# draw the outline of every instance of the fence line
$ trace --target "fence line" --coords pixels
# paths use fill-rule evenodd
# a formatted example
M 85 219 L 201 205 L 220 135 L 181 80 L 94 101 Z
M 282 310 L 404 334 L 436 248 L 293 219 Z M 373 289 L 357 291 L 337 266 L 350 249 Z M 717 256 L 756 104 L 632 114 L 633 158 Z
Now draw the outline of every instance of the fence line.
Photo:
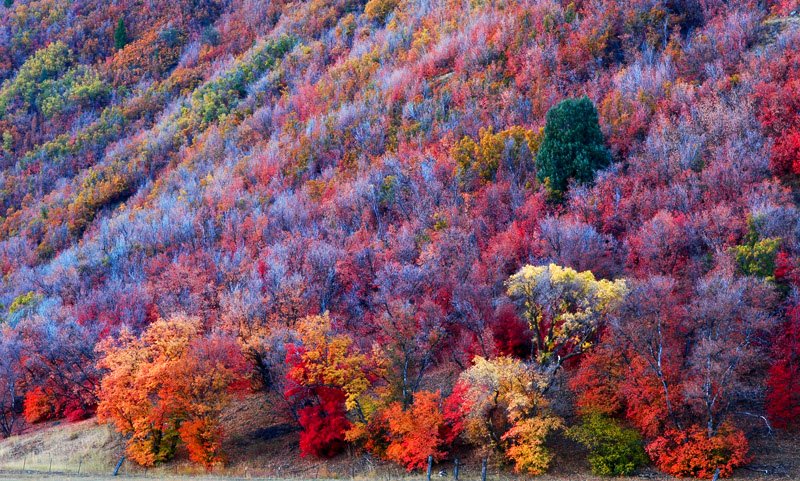
M 347 475 L 329 472 L 322 463 L 294 470 L 278 471 L 241 465 L 217 468 L 208 472 L 201 467 L 193 464 L 178 464 L 149 468 L 137 465 L 123 456 L 117 463 L 89 459 L 85 456 L 68 460 L 54 460 L 52 455 L 41 456 L 27 455 L 15 462 L 0 464 L 0 472 L 12 473 L 117 477 L 121 479 L 130 478 L 149 478 L 205 476 L 234 479 L 305 480 L 349 479 L 360 479 L 369 478 L 383 480 L 410 480 L 433 481 L 443 479 L 451 479 L 455 481 L 479 481 L 508 479 L 512 477 L 500 472 L 489 472 L 488 459 L 481 460 L 480 466 L 466 464 L 458 458 L 441 462 L 435 467 L 432 456 L 428 458 L 427 469 L 420 473 L 405 474 L 399 467 L 397 470 L 389 469 L 382 472 L 369 463 L 366 467 L 353 464 L 347 469 Z M 441 468 L 436 473 L 435 468 Z

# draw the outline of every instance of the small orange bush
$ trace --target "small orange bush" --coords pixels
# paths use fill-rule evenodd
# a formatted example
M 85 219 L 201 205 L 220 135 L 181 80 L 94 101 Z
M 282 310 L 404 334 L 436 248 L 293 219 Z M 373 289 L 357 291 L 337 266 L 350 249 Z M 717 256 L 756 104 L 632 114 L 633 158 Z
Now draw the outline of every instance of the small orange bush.
M 41 387 L 37 387 L 26 393 L 23 405 L 23 416 L 27 422 L 33 424 L 46 421 L 52 419 L 55 414 L 55 410 L 52 401 Z
M 663 436 L 657 438 L 647 446 L 646 450 L 660 470 L 672 475 L 680 477 L 695 477 L 708 479 L 713 477 L 716 470 L 719 469 L 721 477 L 728 477 L 732 474 L 734 469 L 748 462 L 748 451 L 749 447 L 746 437 L 742 431 L 730 425 L 723 425 L 714 436 L 709 437 L 707 430 L 699 426 L 693 426 L 686 431 L 672 430 L 667 431 Z

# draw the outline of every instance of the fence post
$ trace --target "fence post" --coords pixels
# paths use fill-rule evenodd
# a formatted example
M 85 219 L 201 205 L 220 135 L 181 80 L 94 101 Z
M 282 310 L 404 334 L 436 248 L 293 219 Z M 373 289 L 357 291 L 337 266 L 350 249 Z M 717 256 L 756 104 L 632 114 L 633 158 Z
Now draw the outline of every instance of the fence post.
M 486 481 L 487 471 L 487 458 L 482 459 L 481 478 L 482 481 Z
M 114 468 L 112 476 L 117 476 L 120 469 L 125 460 L 125 456 L 123 455 Z
M 457 458 L 455 458 L 454 463 L 454 471 L 453 469 L 454 479 L 456 481 L 458 481 L 459 473 L 459 459 Z
M 431 481 L 432 469 L 433 458 L 431 454 L 428 456 L 427 475 L 427 481 Z
M 49 464 L 48 473 L 51 473 L 52 469 L 52 454 L 50 455 Z
M 79 474 L 81 473 L 82 463 L 82 458 L 79 459 L 79 464 L 77 474 Z
M 27 456 L 24 456 L 23 459 L 23 464 L 22 471 L 25 471 L 26 467 L 26 464 Z

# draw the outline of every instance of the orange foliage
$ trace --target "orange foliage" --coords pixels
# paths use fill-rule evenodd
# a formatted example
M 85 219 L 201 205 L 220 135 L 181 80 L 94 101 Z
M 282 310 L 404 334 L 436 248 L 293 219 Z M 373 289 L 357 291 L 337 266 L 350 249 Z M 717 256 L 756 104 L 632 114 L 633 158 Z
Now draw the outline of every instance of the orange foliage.
M 27 392 L 24 399 L 23 408 L 23 416 L 28 423 L 34 424 L 52 419 L 55 414 L 52 401 L 40 386 L 32 390 Z
M 119 432 L 129 436 L 127 451 L 130 458 L 146 467 L 171 458 L 180 439 L 187 444 L 192 459 L 208 468 L 223 461 L 220 449 L 222 434 L 217 420 L 228 399 L 228 391 L 237 378 L 237 370 L 240 364 L 240 353 L 232 340 L 215 337 L 206 338 L 201 335 L 199 319 L 177 317 L 169 320 L 157 320 L 138 338 L 124 330 L 118 342 L 104 341 L 99 348 L 103 356 L 99 364 L 110 372 L 102 379 L 98 414 L 100 421 L 113 423 Z
M 400 402 L 393 402 L 382 414 L 388 425 L 387 436 L 389 443 L 385 453 L 385 458 L 404 464 L 409 471 L 423 468 L 426 464 L 428 456 L 432 456 L 436 460 L 444 458 L 447 454 L 447 448 L 459 433 L 448 420 L 448 413 L 443 410 L 441 395 L 438 391 L 434 393 L 425 391 L 420 391 L 415 394 L 413 404 L 405 410 Z
M 715 435 L 709 436 L 707 430 L 699 426 L 693 426 L 685 430 L 668 430 L 665 435 L 656 439 L 647 446 L 646 450 L 659 468 L 665 472 L 674 476 L 685 477 L 712 478 L 718 469 L 721 477 L 729 477 L 735 468 L 749 462 L 748 451 L 749 447 L 747 439 L 742 431 L 730 425 L 723 425 Z

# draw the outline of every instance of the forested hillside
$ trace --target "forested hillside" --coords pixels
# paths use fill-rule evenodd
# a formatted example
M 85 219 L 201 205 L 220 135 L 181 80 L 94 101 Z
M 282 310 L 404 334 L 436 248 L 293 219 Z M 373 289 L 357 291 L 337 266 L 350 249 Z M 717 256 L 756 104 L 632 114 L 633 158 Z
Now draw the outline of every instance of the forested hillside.
M 800 427 L 800 24 L 796 1 L 642 0 L 4 0 L 0 15 L 0 432 L 5 438 L 53 420 L 71 422 L 95 416 L 124 435 L 129 459 L 147 467 L 167 461 L 184 447 L 192 461 L 209 468 L 225 463 L 223 411 L 256 395 L 264 398 L 258 415 L 296 426 L 302 455 L 323 458 L 365 453 L 414 470 L 468 451 L 523 474 L 540 474 L 552 467 L 554 433 L 584 445 L 592 471 L 600 475 L 629 474 L 648 464 L 674 476 L 725 477 L 754 460 L 747 440 Z

